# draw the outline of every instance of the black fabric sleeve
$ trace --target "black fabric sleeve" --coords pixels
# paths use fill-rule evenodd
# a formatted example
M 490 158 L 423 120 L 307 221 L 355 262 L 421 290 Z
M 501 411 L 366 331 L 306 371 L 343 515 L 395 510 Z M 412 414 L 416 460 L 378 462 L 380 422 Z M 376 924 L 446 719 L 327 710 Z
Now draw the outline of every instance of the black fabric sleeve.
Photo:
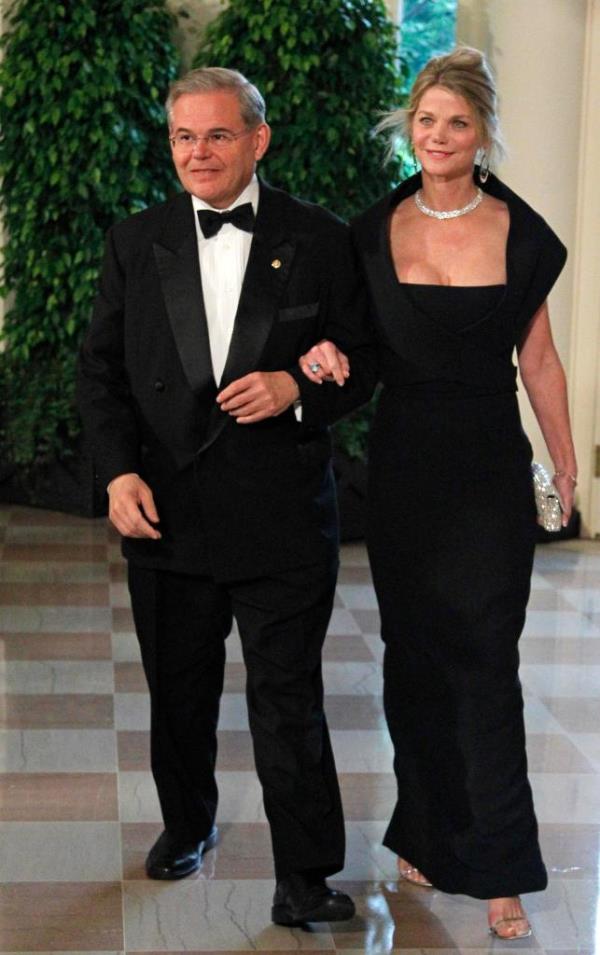
M 567 249 L 549 226 L 542 220 L 539 237 L 537 259 L 531 275 L 531 279 L 520 312 L 518 335 L 522 334 L 533 317 L 548 297 L 564 266 L 567 258 Z
M 370 317 L 366 288 L 351 241 L 349 227 L 343 226 L 331 234 L 322 251 L 322 281 L 320 338 L 332 341 L 348 356 L 350 364 L 350 377 L 342 387 L 330 382 L 317 385 L 305 377 L 298 364 L 288 370 L 298 385 L 302 407 L 302 425 L 306 428 L 319 428 L 333 423 L 369 400 L 373 393 L 378 377 L 377 351 Z
M 125 365 L 124 316 L 125 279 L 124 271 L 116 250 L 114 230 L 110 230 L 107 236 L 99 289 L 93 311 L 91 323 L 80 350 L 77 381 L 77 399 L 84 427 L 84 436 L 90 448 L 99 487 L 104 489 L 111 480 L 120 474 L 138 471 L 140 441 L 128 376 Z

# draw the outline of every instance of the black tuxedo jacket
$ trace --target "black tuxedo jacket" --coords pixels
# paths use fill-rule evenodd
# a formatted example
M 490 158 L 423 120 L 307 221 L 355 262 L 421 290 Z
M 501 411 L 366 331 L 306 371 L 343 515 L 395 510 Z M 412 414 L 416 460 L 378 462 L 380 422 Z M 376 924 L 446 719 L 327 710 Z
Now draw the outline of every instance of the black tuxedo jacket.
M 304 421 L 298 423 L 292 409 L 277 417 L 252 425 L 239 425 L 216 405 L 192 203 L 187 193 L 133 216 L 109 230 L 99 293 L 80 357 L 78 395 L 85 429 L 91 444 L 98 481 L 103 488 L 118 474 L 137 471 L 153 490 L 160 518 L 161 541 L 123 539 L 123 550 L 126 557 L 146 566 L 213 575 L 222 580 L 268 574 L 271 570 L 300 566 L 333 554 L 337 543 L 335 500 L 327 424 L 366 399 L 371 389 L 368 358 L 356 361 L 359 371 L 341 391 L 336 386 L 311 384 L 297 371 L 297 358 L 323 336 L 335 340 L 345 351 L 368 355 L 369 339 L 363 295 L 346 225 L 326 211 L 261 183 L 256 225 L 221 387 L 250 372 L 288 369 L 300 384 Z

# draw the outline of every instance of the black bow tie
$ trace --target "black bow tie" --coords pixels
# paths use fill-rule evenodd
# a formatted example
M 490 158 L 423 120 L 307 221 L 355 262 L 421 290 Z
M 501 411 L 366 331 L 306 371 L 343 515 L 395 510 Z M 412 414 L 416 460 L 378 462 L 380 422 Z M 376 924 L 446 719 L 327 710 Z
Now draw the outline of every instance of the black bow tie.
M 197 210 L 198 219 L 204 236 L 207 239 L 217 234 L 224 223 L 231 223 L 239 229 L 252 233 L 254 228 L 254 222 L 255 218 L 252 205 L 249 201 L 229 211 L 221 213 L 215 210 L 209 209 Z

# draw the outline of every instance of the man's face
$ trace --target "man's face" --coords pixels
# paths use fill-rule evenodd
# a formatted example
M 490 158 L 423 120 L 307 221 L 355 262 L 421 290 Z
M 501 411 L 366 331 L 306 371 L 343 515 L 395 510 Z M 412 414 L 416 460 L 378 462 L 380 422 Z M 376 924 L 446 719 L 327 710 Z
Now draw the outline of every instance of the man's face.
M 251 129 L 247 128 L 241 116 L 237 94 L 226 89 L 203 93 L 183 94 L 175 101 L 172 112 L 172 123 L 169 133 L 171 137 L 188 133 L 192 137 L 214 137 L 209 141 L 198 138 L 196 144 L 171 142 L 173 160 L 180 181 L 185 190 L 216 208 L 225 208 L 232 204 L 252 178 L 256 164 L 266 152 L 270 139 L 270 130 L 267 124 L 263 123 Z M 219 138 L 219 133 L 232 134 L 238 138 L 228 142 Z

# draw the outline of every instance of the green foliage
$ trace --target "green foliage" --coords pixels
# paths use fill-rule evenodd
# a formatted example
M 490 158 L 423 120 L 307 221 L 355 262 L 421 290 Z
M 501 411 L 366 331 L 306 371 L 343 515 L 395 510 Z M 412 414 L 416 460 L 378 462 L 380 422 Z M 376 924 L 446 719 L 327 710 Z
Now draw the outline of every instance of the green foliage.
M 357 213 L 387 191 L 399 177 L 398 163 L 382 167 L 384 144 L 372 137 L 372 129 L 381 111 L 396 107 L 401 97 L 396 28 L 387 17 L 383 0 L 233 0 L 208 27 L 194 66 L 218 65 L 238 69 L 256 84 L 266 98 L 268 120 L 273 129 L 273 141 L 260 169 L 272 184 L 326 206 L 345 218 Z
M 29 472 L 69 453 L 79 429 L 73 397 L 75 354 L 90 315 L 106 229 L 118 219 L 166 197 L 173 185 L 162 105 L 169 81 L 176 75 L 177 57 L 170 40 L 172 22 L 163 1 L 131 0 L 16 0 L 7 19 L 0 68 L 0 156 L 1 198 L 6 236 L 3 291 L 10 303 L 2 335 L 4 352 L 0 357 L 3 424 L 0 436 L 2 458 Z

